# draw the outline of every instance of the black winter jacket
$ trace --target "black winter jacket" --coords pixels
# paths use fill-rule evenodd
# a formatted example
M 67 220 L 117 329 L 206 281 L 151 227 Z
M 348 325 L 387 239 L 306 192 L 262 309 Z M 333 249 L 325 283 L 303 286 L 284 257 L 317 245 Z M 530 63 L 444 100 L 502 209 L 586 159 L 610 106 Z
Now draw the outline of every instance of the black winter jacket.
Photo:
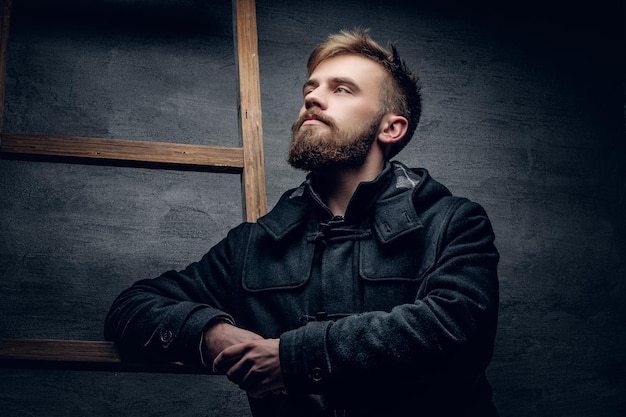
M 203 329 L 218 319 L 226 319 L 268 338 L 280 338 L 280 358 L 287 395 L 272 395 L 260 400 L 250 399 L 253 415 L 258 416 L 495 416 L 485 372 L 492 355 L 498 312 L 497 252 L 491 225 L 482 207 L 468 200 L 454 196 L 423 169 L 412 170 L 394 161 L 374 181 L 360 184 L 350 202 L 344 218 L 334 218 L 314 190 L 315 179 L 311 176 L 299 187 L 284 194 L 273 210 L 253 224 L 245 223 L 234 229 L 199 261 L 179 272 L 170 271 L 155 279 L 139 281 L 117 298 L 106 319 L 105 338 L 116 341 L 124 355 L 200 364 L 199 345 Z

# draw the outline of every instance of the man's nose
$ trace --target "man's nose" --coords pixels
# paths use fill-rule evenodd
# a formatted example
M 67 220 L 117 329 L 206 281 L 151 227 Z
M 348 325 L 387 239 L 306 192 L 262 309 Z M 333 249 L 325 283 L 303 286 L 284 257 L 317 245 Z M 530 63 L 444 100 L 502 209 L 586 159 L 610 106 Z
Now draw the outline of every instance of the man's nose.
M 327 102 L 325 98 L 319 88 L 310 92 L 305 96 L 304 101 L 304 105 L 307 110 L 313 107 L 317 107 L 323 110 L 327 108 Z

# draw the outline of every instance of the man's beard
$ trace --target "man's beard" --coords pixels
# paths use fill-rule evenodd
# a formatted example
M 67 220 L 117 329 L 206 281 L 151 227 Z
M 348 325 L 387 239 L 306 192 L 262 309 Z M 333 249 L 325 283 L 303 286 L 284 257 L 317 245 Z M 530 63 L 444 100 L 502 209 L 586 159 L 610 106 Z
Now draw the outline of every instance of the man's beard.
M 341 170 L 358 168 L 363 165 L 376 138 L 383 115 L 378 115 L 370 124 L 360 129 L 348 130 L 340 130 L 333 119 L 318 112 L 313 111 L 302 114 L 292 126 L 292 140 L 289 150 L 288 163 L 295 168 L 307 171 L 319 172 L 325 170 Z M 302 126 L 302 124 L 312 112 L 318 120 L 324 122 L 326 126 Z

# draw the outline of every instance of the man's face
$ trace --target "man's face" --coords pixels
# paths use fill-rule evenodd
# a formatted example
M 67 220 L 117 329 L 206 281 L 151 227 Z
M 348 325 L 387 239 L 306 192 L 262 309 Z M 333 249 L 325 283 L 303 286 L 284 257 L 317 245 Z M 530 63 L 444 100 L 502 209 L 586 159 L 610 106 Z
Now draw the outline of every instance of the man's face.
M 304 104 L 300 111 L 300 115 L 292 127 L 292 141 L 289 151 L 289 162 L 293 167 L 309 171 L 314 171 L 357 168 L 363 164 L 379 132 L 382 116 L 380 109 L 380 88 L 386 74 L 384 69 L 378 64 L 366 58 L 356 55 L 343 55 L 323 61 L 316 67 L 303 88 Z

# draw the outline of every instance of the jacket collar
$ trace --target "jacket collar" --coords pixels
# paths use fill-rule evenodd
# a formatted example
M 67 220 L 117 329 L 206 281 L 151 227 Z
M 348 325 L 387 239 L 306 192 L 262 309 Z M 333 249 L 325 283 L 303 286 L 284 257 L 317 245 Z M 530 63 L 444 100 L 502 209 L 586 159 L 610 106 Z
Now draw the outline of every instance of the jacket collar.
M 386 164 L 384 169 L 374 181 L 361 183 L 358 187 L 350 202 L 347 212 L 345 217 L 358 218 L 373 209 L 374 213 L 373 228 L 377 237 L 381 243 L 388 243 L 403 235 L 410 233 L 423 227 L 419 216 L 416 212 L 413 203 L 413 196 L 428 178 L 427 170 L 412 170 L 397 161 Z M 285 193 L 276 205 L 269 213 L 258 220 L 258 224 L 275 240 L 283 239 L 293 232 L 304 227 L 311 216 L 324 211 L 329 213 L 314 189 L 312 178 L 310 174 L 300 186 Z
M 379 241 L 384 244 L 391 242 L 399 237 L 417 230 L 423 227 L 422 223 L 413 203 L 413 196 L 426 180 L 427 174 L 426 170 L 414 171 L 399 162 L 391 162 L 391 167 L 393 174 L 383 194 L 376 201 L 373 228 Z

